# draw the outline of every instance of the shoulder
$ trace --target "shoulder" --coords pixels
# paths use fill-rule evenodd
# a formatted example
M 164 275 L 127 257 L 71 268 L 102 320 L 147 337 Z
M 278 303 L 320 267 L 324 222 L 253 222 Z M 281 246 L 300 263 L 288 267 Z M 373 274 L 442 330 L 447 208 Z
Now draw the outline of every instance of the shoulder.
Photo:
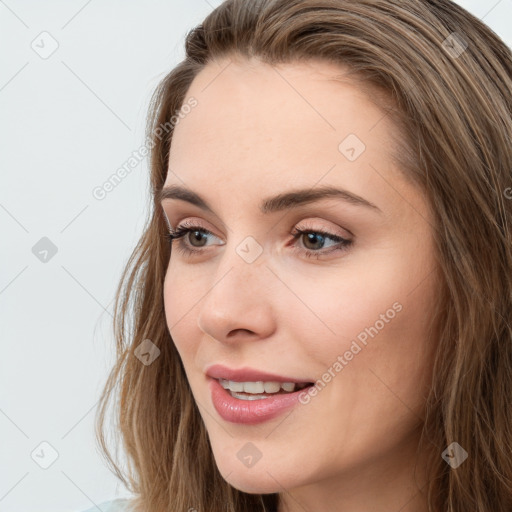
M 97 505 L 80 512 L 131 512 L 131 499 L 122 498 L 103 502 Z

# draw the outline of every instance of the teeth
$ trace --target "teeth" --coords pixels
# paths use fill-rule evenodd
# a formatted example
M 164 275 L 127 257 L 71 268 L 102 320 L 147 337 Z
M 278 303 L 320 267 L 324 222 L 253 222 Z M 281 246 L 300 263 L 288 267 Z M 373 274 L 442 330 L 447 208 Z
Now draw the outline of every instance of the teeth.
M 308 384 L 302 383 L 301 384 L 290 382 L 281 383 L 274 381 L 265 382 L 261 381 L 253 382 L 239 382 L 222 379 L 218 379 L 223 388 L 235 392 L 242 392 L 254 394 L 271 393 L 278 393 L 281 389 L 287 392 L 292 392 L 306 386 Z
M 281 387 L 279 383 L 277 382 L 263 382 L 262 385 L 263 389 L 265 393 L 275 393 L 279 391 Z M 250 383 L 252 387 L 252 385 L 257 384 L 255 383 Z M 244 385 L 244 389 L 246 387 L 245 383 Z
M 293 392 L 297 384 L 293 383 L 282 383 L 281 386 L 283 390 L 291 392 L 292 390 Z

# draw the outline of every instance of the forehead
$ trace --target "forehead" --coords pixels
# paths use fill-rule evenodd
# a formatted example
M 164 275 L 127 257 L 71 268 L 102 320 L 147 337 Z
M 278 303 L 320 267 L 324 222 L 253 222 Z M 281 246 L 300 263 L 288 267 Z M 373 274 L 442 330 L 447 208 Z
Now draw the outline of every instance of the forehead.
M 318 61 L 271 66 L 256 60 L 234 60 L 224 59 L 207 65 L 195 78 L 186 94 L 185 101 L 193 96 L 198 104 L 175 127 L 170 153 L 166 185 L 179 182 L 206 195 L 220 187 L 237 195 L 266 197 L 272 191 L 300 187 L 313 187 L 317 184 L 343 187 L 376 203 L 380 196 L 392 193 L 383 187 L 382 173 L 393 172 L 390 156 L 391 146 L 390 132 L 392 128 L 381 109 L 345 77 L 346 70 L 334 64 Z
M 280 154 L 301 159 L 305 153 L 328 152 L 335 157 L 339 156 L 338 144 L 349 134 L 356 134 L 369 149 L 386 146 L 386 133 L 390 128 L 381 110 L 374 104 L 354 85 L 349 84 L 343 69 L 326 62 L 316 62 L 285 64 L 273 66 L 254 60 L 249 61 L 241 60 L 232 61 L 226 60 L 209 63 L 196 77 L 190 87 L 186 97 L 195 97 L 199 105 L 176 126 L 173 140 L 172 157 L 182 144 L 200 146 L 204 151 L 193 156 L 200 157 L 205 151 L 219 153 L 216 148 L 230 148 L 229 154 L 259 151 L 258 157 L 274 157 Z

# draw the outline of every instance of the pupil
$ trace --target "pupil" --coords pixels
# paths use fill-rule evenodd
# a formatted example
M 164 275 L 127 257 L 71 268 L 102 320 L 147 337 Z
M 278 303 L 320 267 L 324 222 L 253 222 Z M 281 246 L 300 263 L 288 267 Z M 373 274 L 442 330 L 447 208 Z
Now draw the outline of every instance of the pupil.
M 189 233 L 194 235 L 194 239 L 197 241 L 199 241 L 204 240 L 203 233 L 200 233 L 202 232 L 196 230 Z M 197 236 L 198 234 L 198 238 Z
M 319 234 L 310 233 L 308 234 L 307 235 L 308 243 L 310 242 L 308 241 L 313 241 L 313 244 L 315 239 L 320 239 L 322 243 L 324 238 L 323 236 Z M 315 247 L 313 248 L 317 248 L 319 247 Z M 323 245 L 323 243 L 320 244 Z M 307 247 L 307 244 L 306 245 Z
M 188 235 L 193 234 L 194 236 L 194 240 L 198 242 L 205 239 L 203 236 L 203 232 L 202 234 L 201 232 L 196 230 L 197 231 L 191 231 Z M 203 245 L 198 245 L 200 246 L 193 246 L 196 247 L 200 247 Z M 193 243 L 192 245 L 194 245 Z

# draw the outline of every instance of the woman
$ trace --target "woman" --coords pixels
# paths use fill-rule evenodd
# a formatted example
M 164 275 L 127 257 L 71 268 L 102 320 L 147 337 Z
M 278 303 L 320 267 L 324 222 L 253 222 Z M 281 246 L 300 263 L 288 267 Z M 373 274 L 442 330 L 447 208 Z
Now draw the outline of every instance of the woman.
M 226 0 L 186 37 L 186 58 L 163 79 L 155 93 L 148 125 L 153 203 L 150 221 L 124 272 L 117 294 L 115 325 L 118 360 L 106 384 L 98 417 L 99 442 L 112 468 L 136 498 L 120 511 L 353 511 L 503 512 L 512 510 L 512 340 L 511 336 L 512 262 L 512 56 L 509 48 L 482 22 L 449 0 L 252 0 Z M 120 387 L 115 413 L 130 468 L 124 474 L 110 456 L 103 433 L 105 411 L 115 385 Z

